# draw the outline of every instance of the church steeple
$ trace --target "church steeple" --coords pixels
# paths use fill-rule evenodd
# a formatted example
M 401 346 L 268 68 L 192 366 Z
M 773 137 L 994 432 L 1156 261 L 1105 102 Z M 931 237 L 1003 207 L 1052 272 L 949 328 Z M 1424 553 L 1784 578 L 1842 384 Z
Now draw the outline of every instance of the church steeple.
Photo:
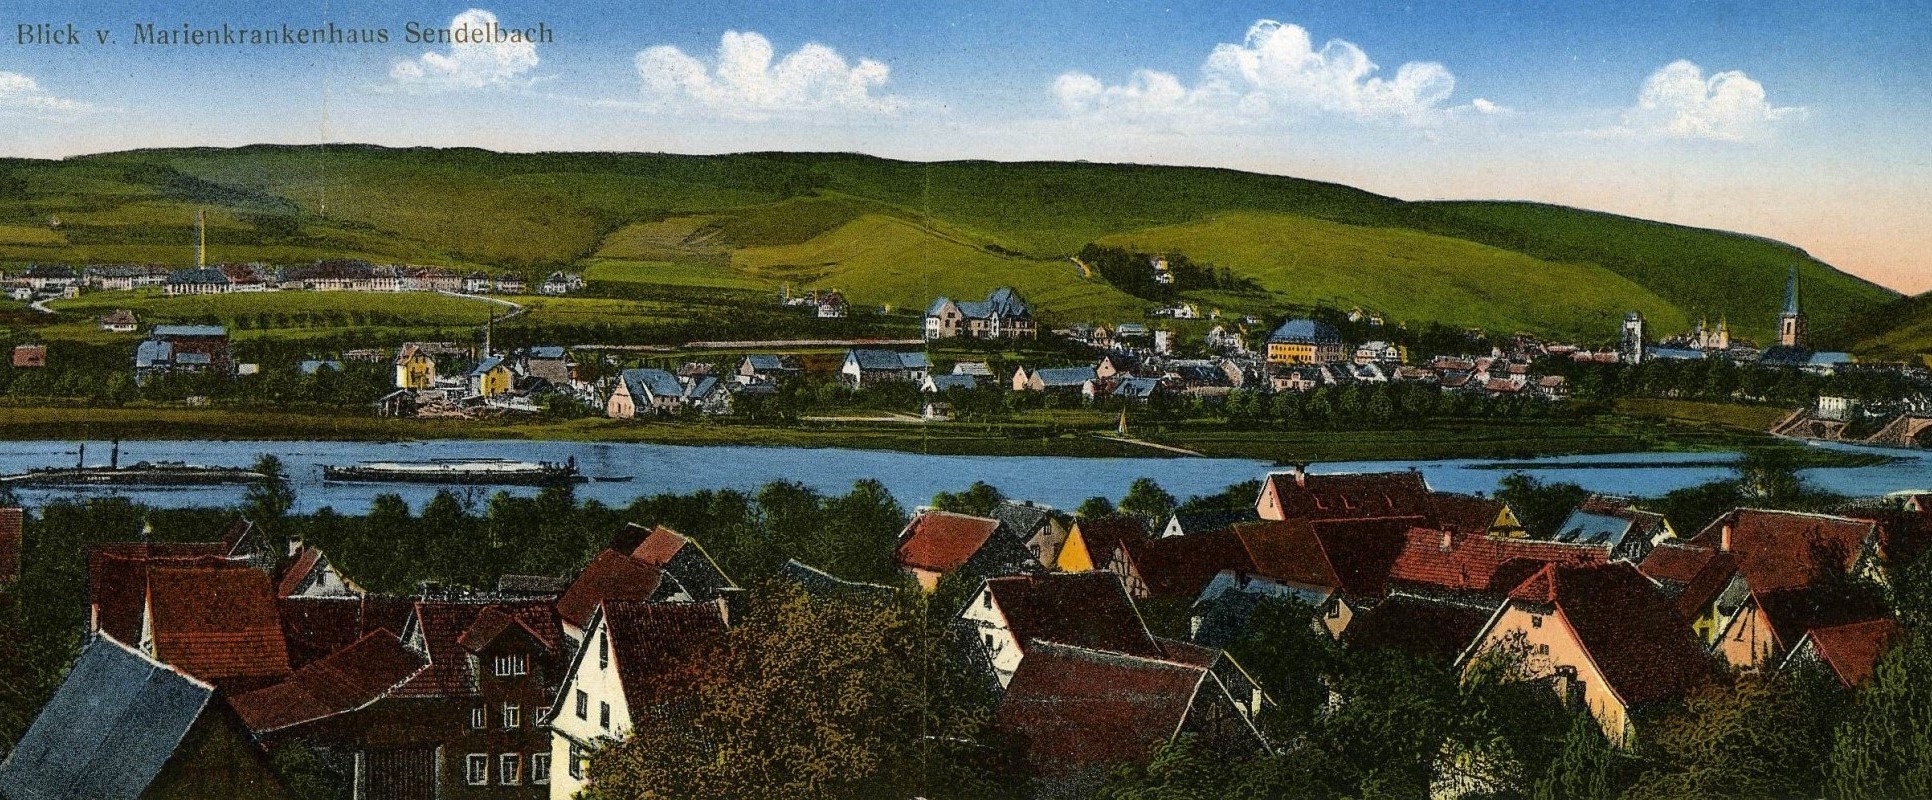
M 1791 269 L 1787 287 L 1785 307 L 1779 318 L 1779 346 L 1801 348 L 1805 347 L 1806 322 L 1798 303 L 1798 275 L 1795 265 Z

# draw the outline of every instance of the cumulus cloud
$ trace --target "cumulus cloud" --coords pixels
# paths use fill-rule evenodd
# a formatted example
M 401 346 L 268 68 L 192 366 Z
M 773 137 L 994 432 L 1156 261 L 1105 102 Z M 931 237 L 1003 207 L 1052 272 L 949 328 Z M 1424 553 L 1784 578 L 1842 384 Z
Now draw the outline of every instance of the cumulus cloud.
M 1762 84 L 1740 71 L 1719 72 L 1706 77 L 1701 67 L 1688 60 L 1678 60 L 1655 71 L 1643 84 L 1636 106 L 1625 112 L 1622 132 L 1670 137 L 1737 141 L 1764 137 L 1779 123 L 1803 118 L 1809 112 L 1801 107 L 1776 107 L 1769 102 Z
M 64 115 L 84 113 L 99 110 L 96 106 L 88 103 L 58 96 L 46 90 L 32 77 L 16 72 L 0 71 L 0 110 L 11 110 L 50 115 Z
M 1068 72 L 1058 77 L 1051 89 L 1062 110 L 1070 114 L 1109 113 L 1186 115 L 1202 121 L 1260 121 L 1291 116 L 1326 114 L 1364 120 L 1426 121 L 1436 116 L 1453 92 L 1456 78 L 1443 65 L 1433 62 L 1410 62 L 1400 65 L 1391 76 L 1377 75 L 1380 69 L 1358 45 L 1336 38 L 1316 48 L 1308 31 L 1300 26 L 1262 19 L 1250 26 L 1242 43 L 1217 45 L 1201 67 L 1199 80 L 1190 86 L 1173 74 L 1145 69 L 1134 72 L 1125 83 L 1111 86 L 1084 72 Z
M 656 107 L 689 107 L 740 120 L 757 121 L 780 115 L 829 111 L 891 113 L 902 107 L 902 101 L 881 91 L 889 78 L 889 66 L 874 59 L 861 59 L 853 65 L 832 48 L 812 42 L 774 61 L 775 51 L 769 39 L 756 32 L 727 31 L 722 37 L 712 66 L 670 45 L 652 47 L 637 53 L 635 61 L 646 101 Z
M 518 37 L 516 42 L 504 38 L 469 35 L 451 43 L 445 52 L 426 52 L 416 59 L 395 61 L 389 75 L 399 85 L 418 90 L 435 90 L 524 85 L 530 81 L 524 75 L 539 64 L 535 43 Z M 453 33 L 489 31 L 498 25 L 498 19 L 493 12 L 481 9 L 469 9 L 455 16 L 449 27 Z
M 1476 112 L 1486 115 L 1506 114 L 1510 112 L 1509 108 L 1502 106 L 1484 98 L 1476 98 L 1472 101 L 1471 106 Z

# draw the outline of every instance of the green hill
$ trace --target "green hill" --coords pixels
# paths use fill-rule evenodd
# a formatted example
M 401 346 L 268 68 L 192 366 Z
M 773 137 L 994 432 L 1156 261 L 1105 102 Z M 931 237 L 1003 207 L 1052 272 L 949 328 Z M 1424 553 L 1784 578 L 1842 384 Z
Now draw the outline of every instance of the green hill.
M 0 261 L 126 261 L 185 264 L 192 256 L 189 222 L 195 209 L 208 209 L 211 256 L 217 260 L 291 262 L 335 256 L 532 272 L 574 264 L 599 282 L 742 290 L 838 288 L 857 302 L 919 308 L 936 294 L 973 297 L 996 285 L 1016 285 L 1054 321 L 1125 319 L 1151 306 L 1081 272 L 1067 258 L 1089 242 L 1181 253 L 1255 281 L 1259 293 L 1198 295 L 1195 299 L 1243 313 L 1272 314 L 1296 304 L 1361 305 L 1404 320 L 1427 320 L 1609 340 L 1622 311 L 1641 309 L 1664 334 L 1699 316 L 1727 317 L 1744 336 L 1768 339 L 1787 269 L 1798 267 L 1814 331 L 1827 341 L 1897 295 L 1840 272 L 1781 242 L 1565 208 L 1516 203 L 1409 203 L 1334 184 L 1216 169 L 1077 163 L 905 162 L 848 154 L 755 153 L 720 156 L 590 153 L 505 154 L 472 149 L 253 146 L 242 148 L 131 151 L 53 161 L 0 159 Z

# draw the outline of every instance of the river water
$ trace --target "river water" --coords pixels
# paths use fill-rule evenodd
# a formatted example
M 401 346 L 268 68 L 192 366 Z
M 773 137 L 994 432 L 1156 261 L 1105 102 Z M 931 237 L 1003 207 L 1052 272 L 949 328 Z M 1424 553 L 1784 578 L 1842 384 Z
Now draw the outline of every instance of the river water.
M 320 467 L 366 461 L 447 458 L 498 458 L 560 462 L 573 456 L 584 474 L 594 477 L 630 476 L 631 482 L 595 481 L 578 485 L 577 495 L 620 506 L 641 495 L 727 488 L 750 491 L 773 480 L 794 480 L 828 493 L 843 493 L 856 479 L 878 479 L 907 507 L 926 503 L 935 492 L 960 490 L 981 479 L 1009 495 L 1069 510 L 1095 494 L 1118 499 L 1136 477 L 1151 477 L 1177 497 L 1215 492 L 1230 484 L 1262 476 L 1273 468 L 1267 462 L 1240 459 L 1170 458 L 1099 459 L 1023 456 L 940 456 L 868 450 L 564 442 L 459 440 L 399 443 L 327 442 L 138 441 L 121 443 L 121 464 L 143 460 L 244 467 L 266 452 L 282 458 L 298 494 L 296 512 L 328 506 L 345 513 L 362 513 L 379 492 L 396 492 L 417 509 L 439 489 L 435 486 L 324 483 Z M 1527 465 L 1540 480 L 1573 482 L 1595 491 L 1648 496 L 1729 476 L 1734 453 L 1635 453 L 1555 457 L 1546 459 L 1334 462 L 1313 465 L 1312 472 L 1419 469 L 1436 489 L 1463 492 L 1491 492 L 1509 471 L 1496 466 Z M 1883 451 L 1901 457 L 1898 461 L 1871 467 L 1808 469 L 1802 474 L 1816 486 L 1853 496 L 1932 488 L 1932 452 Z M 223 506 L 241 502 L 243 486 L 22 489 L 16 491 L 29 506 L 62 497 L 122 496 L 160 507 Z M 79 441 L 0 442 L 0 475 L 76 463 Z M 88 442 L 86 451 L 89 464 L 106 463 L 110 448 L 107 442 Z M 497 487 L 452 487 L 459 495 L 469 490 L 479 502 Z M 534 487 L 503 487 L 514 494 L 535 494 Z

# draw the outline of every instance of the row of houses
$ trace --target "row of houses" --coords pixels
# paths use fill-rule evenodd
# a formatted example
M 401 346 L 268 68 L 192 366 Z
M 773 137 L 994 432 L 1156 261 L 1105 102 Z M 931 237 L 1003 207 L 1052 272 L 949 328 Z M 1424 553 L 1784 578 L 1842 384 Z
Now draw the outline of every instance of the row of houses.
M 522 294 L 529 292 L 559 296 L 583 289 L 586 283 L 577 272 L 555 271 L 533 284 L 517 273 L 462 272 L 443 268 L 403 265 L 380 265 L 358 260 L 322 260 L 313 264 L 277 267 L 261 263 L 227 263 L 181 269 L 145 264 L 95 264 L 78 267 L 38 264 L 0 282 L 33 296 L 68 296 L 83 289 L 109 291 L 159 287 L 170 296 L 284 290 L 398 292 L 405 291 L 434 291 L 475 294 Z
M 1277 703 L 1224 648 L 1265 602 L 1290 598 L 1306 605 L 1309 626 L 1354 647 L 1390 648 L 1461 670 L 1498 651 L 1521 657 L 1526 673 L 1594 717 L 1614 744 L 1631 745 L 1652 713 L 1715 677 L 1718 663 L 1735 670 L 1815 669 L 1855 687 L 1903 630 L 1884 605 L 1842 592 L 1844 576 L 1880 583 L 1922 549 L 1932 496 L 1835 515 L 1737 508 L 1687 536 L 1626 498 L 1592 497 L 1548 536 L 1532 537 L 1500 500 L 1435 491 L 1419 473 L 1320 474 L 1299 468 L 1266 476 L 1252 508 L 1166 518 L 1072 517 L 1036 503 L 1005 501 L 984 517 L 923 508 L 908 521 L 893 551 L 910 584 L 929 592 L 958 572 L 980 581 L 955 618 L 961 652 L 998 696 L 994 726 L 1015 741 L 1032 773 L 1062 787 L 1089 787 L 1183 733 L 1226 756 L 1278 749 L 1255 721 Z M 504 576 L 495 591 L 384 596 L 364 590 L 312 546 L 273 547 L 245 521 L 208 544 L 116 542 L 87 550 L 89 643 L 61 688 L 0 767 L 0 786 L 32 788 L 26 796 L 96 796 L 106 780 L 137 797 L 159 785 L 201 796 L 277 797 L 265 752 L 300 741 L 351 778 L 360 797 L 571 797 L 585 785 L 588 754 L 625 736 L 641 715 L 676 707 L 654 675 L 724 634 L 743 593 L 693 538 L 663 527 L 626 526 L 572 576 Z M 848 598 L 892 595 L 892 587 L 853 583 L 793 561 L 782 572 L 811 594 Z M 1187 632 L 1162 636 L 1148 626 L 1138 604 L 1151 600 L 1186 602 Z M 19 560 L 19 514 L 0 511 L 0 570 Z

